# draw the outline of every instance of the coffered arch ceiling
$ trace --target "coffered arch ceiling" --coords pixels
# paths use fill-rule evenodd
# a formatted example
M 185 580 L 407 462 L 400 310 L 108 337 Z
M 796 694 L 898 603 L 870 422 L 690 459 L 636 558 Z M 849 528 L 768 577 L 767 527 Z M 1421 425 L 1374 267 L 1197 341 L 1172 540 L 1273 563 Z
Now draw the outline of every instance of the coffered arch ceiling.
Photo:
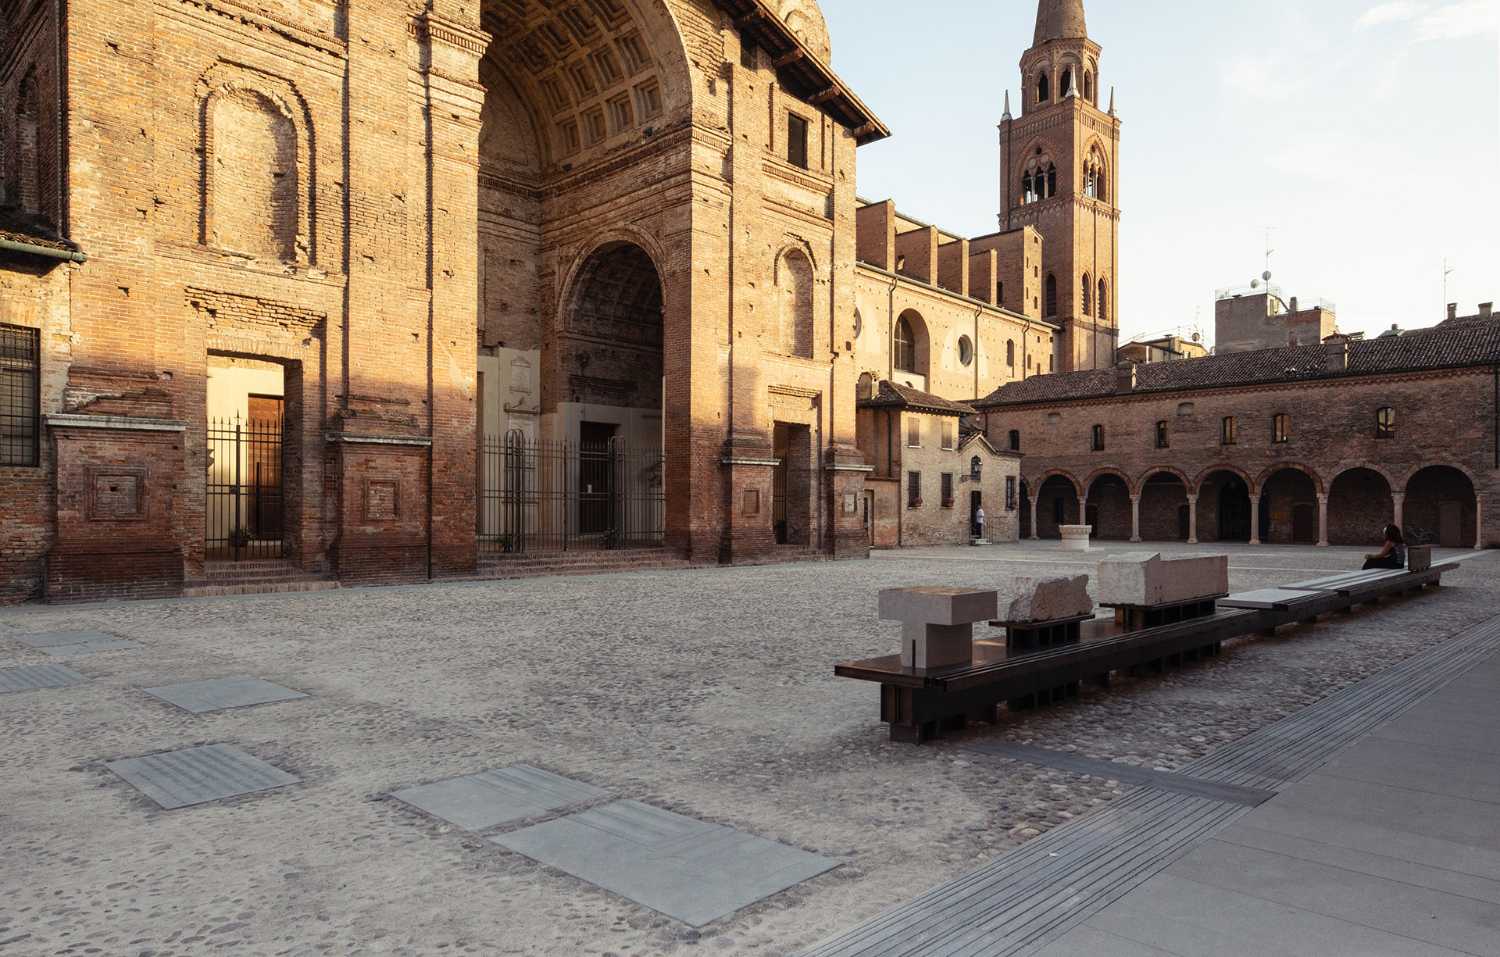
M 481 21 L 493 38 L 486 59 L 514 91 L 487 83 L 495 96 L 520 95 L 535 127 L 541 166 L 549 169 L 583 160 L 603 150 L 640 140 L 649 128 L 653 133 L 673 118 L 685 115 L 691 91 L 686 52 L 675 21 L 662 0 L 485 0 Z

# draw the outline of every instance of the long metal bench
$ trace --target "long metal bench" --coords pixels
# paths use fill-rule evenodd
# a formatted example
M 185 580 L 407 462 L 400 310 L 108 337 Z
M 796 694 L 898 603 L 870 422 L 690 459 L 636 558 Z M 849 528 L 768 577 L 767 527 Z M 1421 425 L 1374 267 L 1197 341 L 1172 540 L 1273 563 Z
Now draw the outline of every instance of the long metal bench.
M 1107 618 L 1068 624 L 1077 628 L 1078 639 L 1034 650 L 993 640 L 977 640 L 970 664 L 930 669 L 903 667 L 899 654 L 836 664 L 835 675 L 877 683 L 881 686 L 881 720 L 889 725 L 892 740 L 920 743 L 963 728 L 969 721 L 993 722 L 1002 703 L 1011 711 L 1041 706 L 1075 696 L 1084 681 L 1107 685 L 1113 672 L 1157 670 L 1219 654 L 1223 642 L 1346 610 L 1352 605 L 1441 584 L 1442 575 L 1459 567 L 1451 562 L 1422 572 L 1388 572 L 1372 578 L 1340 575 L 1292 586 L 1228 596 L 1209 616 L 1137 630 Z

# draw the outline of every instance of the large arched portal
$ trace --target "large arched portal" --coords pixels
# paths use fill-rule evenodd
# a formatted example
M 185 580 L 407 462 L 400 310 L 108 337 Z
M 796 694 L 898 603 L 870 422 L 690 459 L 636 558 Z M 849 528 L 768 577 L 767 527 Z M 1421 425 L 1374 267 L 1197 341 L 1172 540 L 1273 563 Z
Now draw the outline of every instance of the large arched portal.
M 1394 507 L 1390 484 L 1382 474 L 1369 468 L 1354 468 L 1339 474 L 1330 485 L 1328 499 L 1328 540 L 1331 545 L 1379 546 L 1384 528 L 1394 520 Z
M 1447 466 L 1432 466 L 1416 472 L 1407 483 L 1404 505 L 1404 525 L 1412 543 L 1437 545 L 1445 547 L 1475 547 L 1478 518 L 1477 496 L 1472 481 L 1463 471 Z
M 1061 539 L 1061 526 L 1080 524 L 1080 514 L 1079 489 L 1073 481 L 1063 475 L 1053 475 L 1041 483 L 1037 491 L 1036 524 L 1037 538 Z
M 1177 473 L 1163 471 L 1150 474 L 1140 488 L 1140 536 L 1143 541 L 1184 542 L 1190 537 L 1190 519 L 1187 486 Z
M 1093 528 L 1092 536 L 1098 539 L 1110 541 L 1130 541 L 1133 529 L 1132 505 L 1129 487 L 1119 475 L 1107 473 L 1097 477 L 1090 486 L 1087 494 L 1085 523 Z
M 1318 545 L 1320 535 L 1319 518 L 1318 486 L 1313 478 L 1299 468 L 1287 467 L 1276 471 L 1262 482 L 1259 516 L 1261 541 L 1270 544 L 1293 544 Z
M 1230 471 L 1215 471 L 1203 478 L 1199 484 L 1198 515 L 1198 536 L 1201 541 L 1236 542 L 1250 542 L 1252 537 L 1252 511 L 1249 485 L 1242 475 Z

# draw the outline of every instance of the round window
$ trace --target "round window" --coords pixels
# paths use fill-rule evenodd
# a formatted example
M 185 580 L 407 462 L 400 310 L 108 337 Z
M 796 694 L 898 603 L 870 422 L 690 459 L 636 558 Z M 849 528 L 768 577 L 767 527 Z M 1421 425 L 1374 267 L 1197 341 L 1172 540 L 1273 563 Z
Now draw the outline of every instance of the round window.
M 959 355 L 960 361 L 963 366 L 969 366 L 972 362 L 974 357 L 974 353 L 972 341 L 966 336 L 962 336 L 959 341 Z

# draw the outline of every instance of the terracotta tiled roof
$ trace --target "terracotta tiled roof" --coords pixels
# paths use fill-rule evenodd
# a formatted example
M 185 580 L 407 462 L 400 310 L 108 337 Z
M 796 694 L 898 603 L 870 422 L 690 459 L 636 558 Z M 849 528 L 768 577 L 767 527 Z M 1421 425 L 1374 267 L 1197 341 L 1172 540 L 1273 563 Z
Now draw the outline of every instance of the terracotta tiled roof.
M 1289 347 L 1136 366 L 1135 394 L 1429 370 L 1482 365 L 1500 364 L 1500 319 L 1418 329 L 1400 336 L 1349 342 L 1348 370 L 1327 369 L 1327 349 L 1324 345 Z M 1106 397 L 1117 393 L 1118 373 L 1115 369 L 1039 376 L 1004 386 L 975 405 L 979 408 Z
M 859 407 L 874 408 L 903 408 L 913 411 L 940 415 L 965 416 L 975 414 L 977 410 L 971 405 L 952 401 L 911 387 L 883 380 L 875 396 L 858 402 Z
M 76 245 L 60 237 L 41 220 L 23 213 L 16 209 L 0 207 L 0 238 L 12 242 L 65 252 L 78 252 Z

